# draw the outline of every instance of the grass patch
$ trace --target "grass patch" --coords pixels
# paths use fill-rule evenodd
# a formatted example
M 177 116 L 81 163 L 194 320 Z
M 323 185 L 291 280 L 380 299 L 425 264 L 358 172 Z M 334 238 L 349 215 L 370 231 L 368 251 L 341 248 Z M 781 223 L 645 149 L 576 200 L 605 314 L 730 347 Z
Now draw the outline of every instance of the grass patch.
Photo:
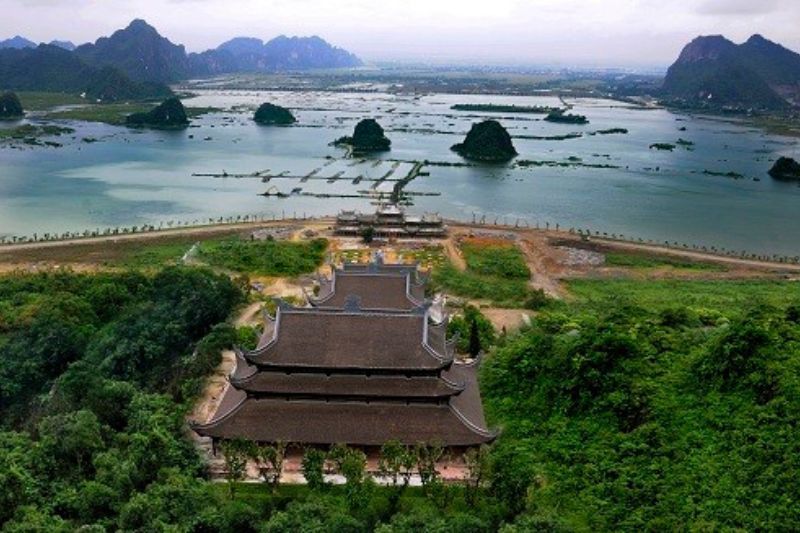
M 800 299 L 800 286 L 793 282 L 762 280 L 735 281 L 731 280 L 650 280 L 646 281 L 628 280 L 601 280 L 575 279 L 567 282 L 568 288 L 575 298 L 577 304 L 595 308 L 607 308 L 611 305 L 626 303 L 653 310 L 682 306 L 711 309 L 724 313 L 736 309 L 762 304 L 777 306 L 781 307 Z
M 112 125 L 124 125 L 128 115 L 135 113 L 147 113 L 155 106 L 151 103 L 137 102 L 133 103 L 93 104 L 51 113 L 45 116 L 49 119 L 86 121 L 106 123 Z M 193 119 L 210 112 L 218 111 L 220 109 L 209 107 L 186 107 L 187 118 Z
M 449 293 L 464 297 L 491 301 L 492 305 L 498 307 L 523 307 L 529 289 L 525 280 L 513 279 L 506 279 L 488 276 L 483 276 L 470 271 L 460 271 L 449 263 L 434 269 L 433 280 L 436 285 L 443 288 Z
M 462 242 L 461 247 L 467 267 L 463 273 L 448 263 L 435 268 L 433 279 L 434 283 L 452 294 L 464 297 L 490 301 L 496 307 L 526 307 L 533 293 L 528 285 L 530 273 L 521 251 L 514 244 L 473 239 Z
M 645 269 L 667 267 L 671 267 L 676 269 L 721 272 L 727 271 L 726 267 L 719 264 L 706 262 L 694 261 L 682 258 L 660 255 L 636 254 L 617 252 L 609 252 L 605 254 L 605 264 L 609 266 Z
M 144 269 L 155 268 L 167 265 L 178 264 L 183 256 L 191 247 L 196 241 L 196 239 L 185 238 L 177 240 L 173 242 L 160 243 L 152 246 L 145 246 L 134 248 L 129 248 L 123 256 L 117 262 L 118 265 L 136 269 Z
M 461 244 L 461 249 L 467 264 L 467 269 L 477 275 L 496 277 L 507 279 L 516 279 L 529 280 L 530 272 L 520 250 L 514 244 L 505 244 L 487 243 L 477 240 L 467 240 Z
M 201 260 L 211 265 L 239 272 L 273 276 L 294 276 L 313 271 L 322 264 L 328 244 L 327 239 L 317 239 L 309 241 L 280 241 L 276 240 L 254 241 L 237 239 L 231 240 L 206 242 L 200 246 L 198 255 Z
M 230 239 L 239 234 L 241 230 L 224 229 L 201 235 L 161 235 L 136 238 L 121 238 L 115 241 L 110 239 L 92 242 L 73 242 L 63 245 L 26 248 L 7 250 L 0 247 L 0 263 L 21 263 L 52 262 L 58 264 L 88 264 L 103 267 L 115 267 L 141 269 L 154 268 L 177 263 L 193 244 L 199 241 L 204 241 Z
M 29 124 L 25 124 L 11 128 L 0 128 L 0 140 L 12 139 L 17 140 L 34 139 L 38 137 L 60 136 L 63 134 L 69 134 L 74 133 L 75 129 L 51 125 L 47 125 L 41 126 Z
M 86 104 L 87 100 L 76 94 L 51 92 L 24 91 L 16 93 L 25 111 L 38 111 L 47 110 L 57 106 Z

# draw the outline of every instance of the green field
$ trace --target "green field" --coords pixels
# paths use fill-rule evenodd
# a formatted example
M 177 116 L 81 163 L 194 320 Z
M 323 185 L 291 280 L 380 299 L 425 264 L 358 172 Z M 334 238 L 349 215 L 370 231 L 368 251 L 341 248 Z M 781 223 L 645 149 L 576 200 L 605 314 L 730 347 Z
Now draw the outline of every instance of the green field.
M 15 140 L 36 139 L 39 137 L 56 137 L 73 133 L 75 129 L 51 125 L 40 126 L 28 124 L 24 124 L 11 128 L 0 128 L 0 140 Z
M 488 245 L 479 243 L 465 242 L 460 245 L 467 265 L 467 270 L 478 275 L 513 280 L 529 280 L 530 272 L 526 264 L 522 253 L 517 246 L 510 244 L 497 245 L 493 244 Z
M 238 272 L 274 276 L 292 276 L 312 272 L 323 263 L 328 243 L 326 239 L 316 239 L 312 241 L 300 241 L 296 242 L 272 240 L 250 241 L 240 239 L 205 242 L 199 247 L 198 259 L 210 265 Z
M 683 306 L 697 308 L 706 308 L 725 313 L 735 313 L 744 308 L 762 304 L 781 306 L 800 299 L 800 285 L 793 282 L 782 281 L 720 280 L 716 281 L 700 280 L 656 280 L 644 281 L 615 279 L 611 280 L 576 280 L 568 281 L 567 286 L 579 306 L 599 309 L 605 306 L 633 305 L 652 310 Z
M 663 255 L 619 252 L 605 252 L 605 265 L 638 269 L 651 269 L 667 267 L 682 270 L 696 270 L 716 272 L 726 271 L 728 269 L 723 265 L 715 263 L 696 261 Z
M 149 112 L 155 105 L 151 103 L 134 102 L 134 103 L 94 104 L 48 113 L 45 118 L 55 120 L 73 120 L 106 123 L 112 125 L 124 125 L 128 114 Z M 217 111 L 217 108 L 203 107 L 186 107 L 186 114 L 191 119 L 207 113 Z
M 42 111 L 51 109 L 58 106 L 87 104 L 87 100 L 76 94 L 27 91 L 16 92 L 25 111 Z
M 433 270 L 433 279 L 435 284 L 453 295 L 490 301 L 493 305 L 501 307 L 524 307 L 530 295 L 528 284 L 530 274 L 521 251 L 513 244 L 488 244 L 477 242 L 465 242 L 460 246 L 467 266 L 466 271 L 460 271 L 449 263 L 444 263 Z
M 277 276 L 296 275 L 313 271 L 322 263 L 327 245 L 325 240 L 291 242 L 285 240 L 251 241 L 240 237 L 241 230 L 228 230 L 222 229 L 211 234 L 201 235 L 158 235 L 148 238 L 120 239 L 112 242 L 96 243 L 75 242 L 69 245 L 4 251 L 0 248 L 0 263 L 53 262 L 64 265 L 75 264 L 93 264 L 98 266 L 118 269 L 155 270 L 168 266 L 181 264 L 183 256 L 197 243 L 196 253 L 191 254 L 190 263 L 217 267 L 236 272 Z

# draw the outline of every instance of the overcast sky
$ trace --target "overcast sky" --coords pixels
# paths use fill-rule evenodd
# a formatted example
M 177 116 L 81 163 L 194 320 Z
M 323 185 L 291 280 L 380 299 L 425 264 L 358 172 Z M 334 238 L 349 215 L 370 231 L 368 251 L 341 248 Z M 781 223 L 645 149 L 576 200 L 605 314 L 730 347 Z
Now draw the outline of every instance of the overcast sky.
M 347 48 L 368 61 L 385 60 L 597 66 L 665 66 L 672 62 L 684 44 L 698 34 L 723 34 L 739 43 L 756 32 L 800 52 L 800 0 L 322 0 L 1 0 L 0 39 L 19 34 L 38 42 L 64 38 L 81 44 L 125 26 L 132 18 L 144 18 L 173 42 L 185 45 L 189 51 L 202 51 L 235 36 L 255 36 L 266 40 L 279 34 L 296 35 L 317 34 L 336 45 Z

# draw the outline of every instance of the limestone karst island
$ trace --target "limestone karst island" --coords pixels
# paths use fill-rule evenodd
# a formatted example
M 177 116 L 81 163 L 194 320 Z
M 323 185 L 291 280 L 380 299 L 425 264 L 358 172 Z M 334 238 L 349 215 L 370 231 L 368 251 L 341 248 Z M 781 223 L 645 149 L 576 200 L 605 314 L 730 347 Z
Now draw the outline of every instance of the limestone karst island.
M 356 2 L 340 0 L 234 2 L 218 0 L 114 2 L 5 0 L 0 18 L 0 533 L 66 532 L 275 533 L 781 532 L 798 530 L 800 510 L 800 3 L 787 1 L 599 2 Z

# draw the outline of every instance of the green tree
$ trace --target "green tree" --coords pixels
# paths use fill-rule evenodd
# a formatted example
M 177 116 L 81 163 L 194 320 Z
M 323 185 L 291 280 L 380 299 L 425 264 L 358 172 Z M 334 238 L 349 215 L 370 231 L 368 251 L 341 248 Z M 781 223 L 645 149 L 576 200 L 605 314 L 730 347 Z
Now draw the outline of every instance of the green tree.
M 476 357 L 480 354 L 482 349 L 478 329 L 478 324 L 474 318 L 470 323 L 469 343 L 468 352 L 472 357 Z
M 282 442 L 278 442 L 273 445 L 261 444 L 256 445 L 251 448 L 253 455 L 252 459 L 255 461 L 265 482 L 269 484 L 274 491 L 280 481 L 287 448 L 286 444 Z
M 373 226 L 365 226 L 360 232 L 363 243 L 368 244 L 373 242 L 375 233 L 375 230 Z
M 73 475 L 79 476 L 89 472 L 93 455 L 104 447 L 99 420 L 91 411 L 85 410 L 78 411 L 44 418 L 38 426 L 41 447 L 43 454 L 53 466 L 54 470 L 60 470 L 66 474 L 65 468 L 74 469 Z
M 488 446 L 484 445 L 474 448 L 470 448 L 464 455 L 465 464 L 467 468 L 468 475 L 465 479 L 465 495 L 468 505 L 472 506 L 476 505 L 481 490 L 485 485 L 489 476 L 490 458 L 490 451 Z
M 417 472 L 420 477 L 421 483 L 426 489 L 430 490 L 433 485 L 439 482 L 440 478 L 440 474 L 437 467 L 440 461 L 444 458 L 445 452 L 444 446 L 440 443 L 420 443 L 415 446 L 414 452 L 416 459 L 417 465 Z
M 324 475 L 324 469 L 326 458 L 326 454 L 321 450 L 312 447 L 308 447 L 305 452 L 302 459 L 302 469 L 304 477 L 309 487 L 314 490 L 320 489 L 325 486 Z
M 248 459 L 253 456 L 253 444 L 243 439 L 234 439 L 220 442 L 220 449 L 224 457 L 226 468 L 226 478 L 229 488 L 229 493 L 232 500 L 235 496 L 236 484 L 244 480 L 247 472 Z
M 379 475 L 384 478 L 388 478 L 392 482 L 392 486 L 397 486 L 401 479 L 404 486 L 407 486 L 413 473 L 414 464 L 415 458 L 413 452 L 406 446 L 396 440 L 390 440 L 383 444 L 381 448 L 378 464 Z

